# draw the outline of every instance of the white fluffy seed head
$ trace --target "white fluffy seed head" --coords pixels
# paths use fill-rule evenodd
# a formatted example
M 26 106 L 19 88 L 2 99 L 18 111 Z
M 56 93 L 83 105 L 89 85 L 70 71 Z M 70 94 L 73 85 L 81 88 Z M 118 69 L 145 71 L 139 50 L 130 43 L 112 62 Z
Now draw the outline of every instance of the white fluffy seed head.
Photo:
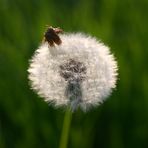
M 110 94 L 112 90 L 116 86 L 117 74 L 117 64 L 113 56 L 110 52 L 109 48 L 102 43 L 101 43 L 94 38 L 85 35 L 80 33 L 74 34 L 64 34 L 60 35 L 61 41 L 62 39 L 62 44 L 58 46 L 51 47 L 46 43 L 42 44 L 36 51 L 30 62 L 30 66 L 28 70 L 29 74 L 29 79 L 31 82 L 32 89 L 34 89 L 40 96 L 44 98 L 46 102 L 53 103 L 57 107 L 70 105 L 73 111 L 78 107 L 82 108 L 85 111 L 92 106 L 96 106 L 103 102 Z M 66 94 L 66 90 L 69 82 L 62 77 L 60 73 L 60 66 L 64 64 L 71 59 L 77 61 L 83 64 L 86 68 L 86 73 L 84 73 L 84 79 L 79 83 L 81 91 L 81 99 L 74 98 L 74 100 L 69 99 Z

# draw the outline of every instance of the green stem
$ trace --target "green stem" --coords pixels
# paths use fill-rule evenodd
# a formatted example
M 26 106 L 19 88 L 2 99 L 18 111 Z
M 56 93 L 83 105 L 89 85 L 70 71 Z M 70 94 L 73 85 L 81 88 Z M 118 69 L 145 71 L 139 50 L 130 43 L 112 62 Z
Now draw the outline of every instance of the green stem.
M 65 113 L 64 119 L 62 132 L 60 142 L 59 148 L 67 148 L 68 139 L 70 126 L 72 117 L 72 113 L 69 108 L 68 110 L 67 108 L 67 111 Z

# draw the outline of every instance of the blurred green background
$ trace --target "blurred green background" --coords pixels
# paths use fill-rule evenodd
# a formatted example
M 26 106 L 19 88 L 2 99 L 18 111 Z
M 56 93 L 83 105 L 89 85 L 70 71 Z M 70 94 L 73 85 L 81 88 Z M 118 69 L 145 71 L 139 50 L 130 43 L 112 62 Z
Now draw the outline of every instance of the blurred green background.
M 110 46 L 112 51 L 118 60 L 119 70 L 119 78 L 117 88 L 105 103 L 99 107 L 85 113 L 79 110 L 73 114 L 68 144 L 68 148 L 148 148 L 148 66 L 147 68 L 148 60 L 148 21 L 147 17 L 148 13 L 148 0 L 62 0 L 0 0 L 0 148 L 58 148 L 62 129 L 64 113 L 64 109 L 57 109 L 48 105 L 29 88 L 27 76 L 28 61 L 31 57 L 43 38 L 43 34 L 45 30 L 45 26 L 49 24 L 56 27 L 59 26 L 67 32 L 75 32 L 79 31 L 87 33 L 100 39 L 106 44 Z

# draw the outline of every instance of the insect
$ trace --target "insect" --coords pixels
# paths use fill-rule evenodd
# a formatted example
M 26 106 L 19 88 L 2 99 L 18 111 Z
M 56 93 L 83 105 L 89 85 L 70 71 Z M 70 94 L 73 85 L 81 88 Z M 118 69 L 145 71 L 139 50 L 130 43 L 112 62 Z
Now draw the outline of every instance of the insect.
M 58 27 L 59 28 L 53 28 L 51 25 L 50 28 L 49 26 L 44 34 L 44 42 L 48 42 L 49 46 L 53 47 L 55 44 L 60 45 L 62 42 L 59 36 L 58 35 L 58 34 L 63 32 L 63 30 Z

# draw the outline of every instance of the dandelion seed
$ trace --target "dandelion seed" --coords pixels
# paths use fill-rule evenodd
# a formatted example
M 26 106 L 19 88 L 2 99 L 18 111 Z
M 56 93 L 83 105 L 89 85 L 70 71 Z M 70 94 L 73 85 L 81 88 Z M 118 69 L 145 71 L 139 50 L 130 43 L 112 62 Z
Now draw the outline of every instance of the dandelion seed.
M 62 42 L 60 45 L 48 46 L 48 43 L 42 43 L 39 48 L 35 52 L 35 53 L 30 62 L 30 66 L 28 70 L 29 74 L 29 79 L 31 83 L 32 89 L 34 89 L 40 96 L 44 98 L 46 102 L 53 103 L 56 107 L 63 106 L 70 106 L 73 111 L 79 107 L 84 111 L 88 110 L 92 106 L 96 106 L 103 102 L 111 93 L 113 89 L 116 85 L 117 73 L 117 64 L 113 56 L 110 52 L 109 48 L 99 41 L 96 40 L 96 39 L 81 33 L 69 34 L 63 34 L 59 35 Z

